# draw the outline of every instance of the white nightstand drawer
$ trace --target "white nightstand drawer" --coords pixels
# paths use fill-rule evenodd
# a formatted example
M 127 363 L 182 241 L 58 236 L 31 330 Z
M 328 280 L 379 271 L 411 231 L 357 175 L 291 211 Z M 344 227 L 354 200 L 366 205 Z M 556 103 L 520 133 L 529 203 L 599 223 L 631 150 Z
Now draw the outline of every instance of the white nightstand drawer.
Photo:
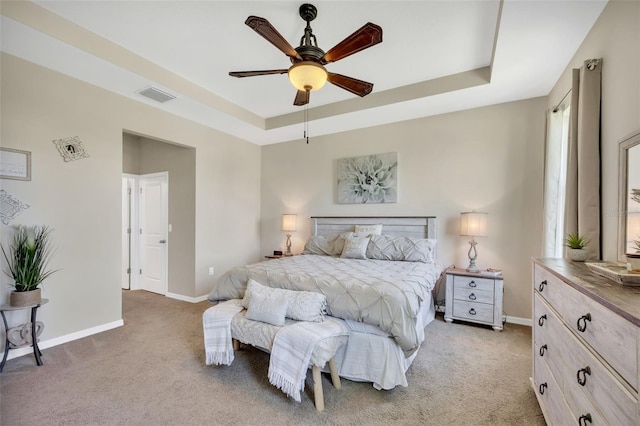
M 474 277 L 462 276 L 454 276 L 454 290 L 461 289 L 473 289 L 491 291 L 493 292 L 494 288 L 494 280 L 490 279 Z
M 493 305 L 491 305 L 473 302 L 468 302 L 459 300 L 455 302 L 453 309 L 453 316 L 457 318 L 470 320 L 480 322 L 484 322 L 490 324 L 494 322 L 494 316 L 493 318 L 494 309 Z
M 493 290 L 489 291 L 485 290 L 481 290 L 470 288 L 462 288 L 458 289 L 454 289 L 454 299 L 459 300 L 474 302 L 490 304 L 494 304 L 494 295 Z

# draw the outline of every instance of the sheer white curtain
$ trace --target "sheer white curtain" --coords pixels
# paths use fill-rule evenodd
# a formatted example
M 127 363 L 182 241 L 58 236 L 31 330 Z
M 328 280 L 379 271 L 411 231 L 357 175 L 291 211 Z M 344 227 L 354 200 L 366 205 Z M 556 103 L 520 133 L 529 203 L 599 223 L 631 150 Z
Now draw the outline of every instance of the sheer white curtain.
M 573 79 L 570 94 L 570 106 L 561 103 L 548 114 L 547 144 L 545 158 L 544 209 L 544 257 L 563 257 L 564 251 L 563 242 L 567 233 L 578 233 L 586 237 L 591 241 L 588 247 L 590 259 L 599 259 L 601 254 L 600 224 L 601 220 L 600 195 L 600 117 L 601 77 L 602 59 L 591 59 L 584 62 L 581 68 L 573 70 Z
M 544 244 L 543 257 L 563 257 L 564 251 L 564 226 L 567 168 L 568 143 L 570 122 L 570 107 L 568 103 L 562 103 L 555 108 L 548 111 L 547 120 L 547 142 L 545 158 L 544 207 Z

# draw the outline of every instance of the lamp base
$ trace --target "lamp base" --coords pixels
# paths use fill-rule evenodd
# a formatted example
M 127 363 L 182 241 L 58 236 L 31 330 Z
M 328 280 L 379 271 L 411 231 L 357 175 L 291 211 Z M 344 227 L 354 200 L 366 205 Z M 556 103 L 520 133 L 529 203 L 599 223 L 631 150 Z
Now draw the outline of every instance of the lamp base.
M 469 241 L 470 247 L 468 254 L 469 260 L 469 265 L 466 269 L 467 272 L 477 273 L 480 272 L 476 265 L 477 252 L 476 248 L 477 242 L 472 238 L 473 239 Z

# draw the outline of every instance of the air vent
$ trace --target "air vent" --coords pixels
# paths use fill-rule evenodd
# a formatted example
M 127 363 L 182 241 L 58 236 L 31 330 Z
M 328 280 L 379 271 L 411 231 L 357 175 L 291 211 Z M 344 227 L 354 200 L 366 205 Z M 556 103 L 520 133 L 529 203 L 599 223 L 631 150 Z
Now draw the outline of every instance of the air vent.
M 175 96 L 153 87 L 152 86 L 139 92 L 142 95 L 159 102 L 163 103 L 171 100 L 176 98 Z

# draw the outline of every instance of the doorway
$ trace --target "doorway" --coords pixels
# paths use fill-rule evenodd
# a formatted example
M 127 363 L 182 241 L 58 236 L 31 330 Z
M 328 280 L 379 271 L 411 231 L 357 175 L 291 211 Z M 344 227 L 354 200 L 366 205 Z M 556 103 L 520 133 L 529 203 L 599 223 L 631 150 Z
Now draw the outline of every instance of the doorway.
M 122 180 L 123 215 L 122 220 L 122 288 L 132 290 L 141 289 L 160 294 L 166 295 L 168 290 L 168 232 L 169 228 L 168 219 L 168 172 L 140 175 L 124 174 Z

